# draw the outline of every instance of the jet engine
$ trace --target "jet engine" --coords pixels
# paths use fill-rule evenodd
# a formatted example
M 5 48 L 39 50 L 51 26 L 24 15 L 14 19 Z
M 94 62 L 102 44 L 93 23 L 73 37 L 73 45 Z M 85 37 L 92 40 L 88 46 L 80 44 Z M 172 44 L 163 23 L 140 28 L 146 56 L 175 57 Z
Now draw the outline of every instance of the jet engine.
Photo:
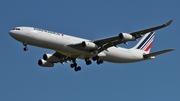
M 83 41 L 82 43 L 82 47 L 86 49 L 97 49 L 98 47 L 98 45 L 94 44 L 96 43 Z
M 119 36 L 120 39 L 126 41 L 132 41 L 136 40 L 136 38 L 130 34 L 126 33 L 120 33 Z
M 44 54 L 43 57 L 43 59 L 49 62 L 59 62 L 60 60 L 58 57 L 52 54 Z
M 45 59 L 40 59 L 38 62 L 39 66 L 46 67 L 53 67 L 54 65 L 55 64 L 50 62 L 43 60 Z

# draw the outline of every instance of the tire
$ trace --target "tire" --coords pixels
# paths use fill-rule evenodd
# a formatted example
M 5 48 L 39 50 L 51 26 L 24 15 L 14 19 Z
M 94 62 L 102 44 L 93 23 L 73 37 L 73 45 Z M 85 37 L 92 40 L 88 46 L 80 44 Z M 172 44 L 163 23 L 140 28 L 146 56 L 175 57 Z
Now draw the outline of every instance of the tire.
M 27 51 L 29 49 L 26 47 L 22 50 Z
M 78 69 L 76 66 L 74 69 L 77 73 Z
M 77 68 L 79 72 L 81 69 L 81 67 L 79 66 Z

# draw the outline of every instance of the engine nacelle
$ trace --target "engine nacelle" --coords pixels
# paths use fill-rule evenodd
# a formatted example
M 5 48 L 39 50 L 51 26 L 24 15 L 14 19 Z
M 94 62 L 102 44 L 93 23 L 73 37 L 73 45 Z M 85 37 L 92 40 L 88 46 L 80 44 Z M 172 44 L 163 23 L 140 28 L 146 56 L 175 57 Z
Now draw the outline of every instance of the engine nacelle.
M 120 39 L 123 40 L 128 41 L 132 41 L 136 40 L 136 38 L 130 34 L 126 33 L 120 33 L 119 36 Z
M 60 59 L 56 56 L 52 54 L 44 54 L 43 57 L 43 59 L 49 62 L 59 62 Z
M 44 67 L 53 67 L 54 65 L 54 63 L 49 62 L 42 59 L 41 58 L 38 62 L 38 65 Z
M 86 49 L 97 49 L 98 47 L 98 45 L 94 44 L 96 43 L 83 41 L 82 43 L 82 47 Z

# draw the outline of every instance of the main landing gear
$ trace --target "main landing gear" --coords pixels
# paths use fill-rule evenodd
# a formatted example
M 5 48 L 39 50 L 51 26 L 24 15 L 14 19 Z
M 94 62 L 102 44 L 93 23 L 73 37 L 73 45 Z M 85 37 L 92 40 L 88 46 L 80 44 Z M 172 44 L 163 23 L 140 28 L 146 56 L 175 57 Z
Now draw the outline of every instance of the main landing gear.
M 103 60 L 102 60 L 98 58 L 100 57 L 96 56 L 92 58 L 93 61 L 97 61 L 95 62 L 99 65 L 103 63 Z
M 98 65 L 103 64 L 103 60 L 97 60 L 96 62 Z
M 73 67 L 76 72 L 81 70 L 81 67 L 76 65 L 78 64 L 74 61 L 71 65 L 70 63 L 70 66 L 72 69 Z
M 24 46 L 26 46 L 22 49 L 25 51 L 27 51 L 28 50 L 27 43 L 23 43 Z
M 87 58 L 85 59 L 86 65 L 88 65 L 92 64 L 92 61 Z
M 72 64 L 70 64 L 70 67 L 75 69 L 73 70 L 76 71 L 76 72 L 81 70 L 81 67 L 79 66 L 77 66 L 76 59 L 73 59 L 72 62 Z M 92 58 L 93 61 L 97 61 L 95 62 L 99 65 L 103 63 L 103 60 L 102 60 L 98 58 L 100 57 L 96 56 Z M 89 58 L 85 58 L 85 61 L 86 65 L 91 65 L 92 63 L 92 62 Z
M 103 63 L 103 60 L 102 60 L 98 58 L 100 57 L 96 56 L 92 58 L 93 61 L 97 61 L 95 62 L 99 65 Z M 92 61 L 88 58 L 85 59 L 86 65 L 88 65 L 92 64 Z

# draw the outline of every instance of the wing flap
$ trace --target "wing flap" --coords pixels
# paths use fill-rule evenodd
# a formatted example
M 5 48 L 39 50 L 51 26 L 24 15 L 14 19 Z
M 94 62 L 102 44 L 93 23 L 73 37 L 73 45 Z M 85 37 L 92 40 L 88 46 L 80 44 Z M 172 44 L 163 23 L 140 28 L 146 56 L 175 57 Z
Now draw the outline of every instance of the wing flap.
M 59 62 L 63 64 L 64 62 L 71 61 L 76 61 L 76 58 L 74 57 L 70 57 L 65 55 L 61 53 L 56 51 L 53 55 L 54 55 L 60 58 Z
M 163 54 L 167 52 L 173 51 L 175 49 L 165 49 L 167 50 L 163 50 L 161 51 L 155 52 L 148 54 L 143 55 L 144 58 L 150 58 L 158 55 Z

